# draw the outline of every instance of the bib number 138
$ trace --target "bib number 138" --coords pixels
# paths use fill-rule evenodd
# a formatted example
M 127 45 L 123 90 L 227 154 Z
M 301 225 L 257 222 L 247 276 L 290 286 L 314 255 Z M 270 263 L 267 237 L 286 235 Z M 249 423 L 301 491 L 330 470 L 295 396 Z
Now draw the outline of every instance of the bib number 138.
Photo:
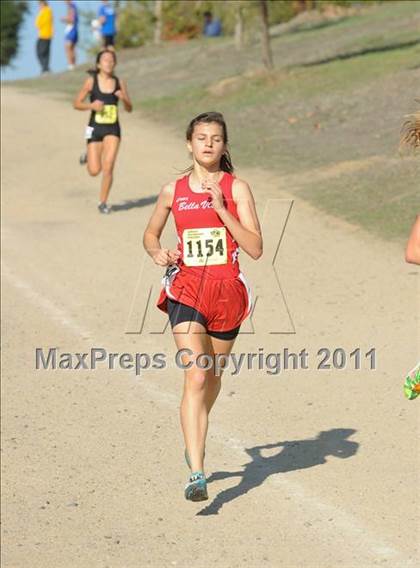
M 227 263 L 226 227 L 218 227 L 216 228 L 185 229 L 183 233 L 183 240 L 184 262 L 186 266 L 198 266 L 219 265 Z

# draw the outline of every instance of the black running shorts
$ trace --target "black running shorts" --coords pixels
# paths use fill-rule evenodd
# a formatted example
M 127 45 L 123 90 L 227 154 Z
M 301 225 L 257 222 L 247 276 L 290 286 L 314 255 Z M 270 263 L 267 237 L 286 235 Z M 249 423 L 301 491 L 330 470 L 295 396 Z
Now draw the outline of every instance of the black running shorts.
M 240 325 L 236 328 L 224 332 L 208 330 L 205 316 L 194 308 L 185 304 L 173 300 L 168 297 L 167 304 L 168 314 L 172 328 L 179 323 L 191 321 L 197 322 L 203 325 L 206 329 L 207 334 L 218 339 L 229 340 L 236 338 L 240 329 Z
M 115 40 L 115 36 L 114 34 L 112 35 L 104 35 L 103 38 L 104 43 L 104 47 L 113 46 L 114 46 Z
M 96 142 L 102 142 L 105 136 L 110 135 L 116 136 L 121 139 L 121 131 L 119 123 L 108 125 L 96 125 L 92 127 L 88 126 L 91 129 L 89 133 L 90 136 L 87 139 L 87 143 Z

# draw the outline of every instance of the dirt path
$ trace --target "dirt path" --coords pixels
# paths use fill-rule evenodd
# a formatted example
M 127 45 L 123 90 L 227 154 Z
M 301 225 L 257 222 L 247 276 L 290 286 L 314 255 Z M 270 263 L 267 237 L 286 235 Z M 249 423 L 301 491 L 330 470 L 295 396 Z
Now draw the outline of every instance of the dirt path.
M 142 232 L 160 186 L 189 163 L 182 139 L 137 117 L 123 117 L 123 143 L 110 202 L 126 206 L 105 218 L 97 213 L 98 180 L 90 179 L 78 163 L 86 114 L 76 112 L 60 100 L 4 88 L 2 95 L 3 137 L 3 504 L 3 568 L 41 568 L 48 564 L 57 568 L 136 568 L 145 566 L 319 568 L 388 566 L 405 568 L 416 564 L 415 536 L 418 404 L 402 398 L 402 379 L 417 358 L 416 286 L 420 270 L 404 263 L 401 248 L 374 239 L 363 231 L 320 213 L 296 199 L 275 263 L 283 291 L 277 288 L 271 263 L 290 204 L 287 184 L 268 172 L 238 171 L 253 186 L 264 231 L 265 255 L 258 263 L 246 259 L 242 252 L 242 268 L 258 297 L 253 323 L 255 333 L 240 334 L 234 352 L 283 353 L 283 348 L 298 352 L 306 347 L 309 367 L 269 375 L 266 368 L 225 374 L 223 389 L 211 418 L 206 462 L 210 499 L 202 505 L 184 501 L 183 490 L 187 477 L 178 413 L 183 373 L 173 365 L 175 347 L 169 329 L 164 335 L 124 333 L 137 330 L 148 285 L 153 282 L 152 301 L 157 297 L 162 271 L 145 259 L 141 245 Z M 139 377 L 120 369 L 35 371 L 35 347 L 57 347 L 59 352 L 82 353 L 98 346 L 117 353 L 164 353 L 169 364 L 166 370 L 145 372 Z M 361 370 L 316 370 L 318 349 L 377 350 L 377 371 L 370 370 L 364 357 Z M 165 318 L 152 307 L 147 325 L 164 326 Z M 175 244 L 169 225 L 164 241 Z M 242 329 L 252 331 L 251 321 Z

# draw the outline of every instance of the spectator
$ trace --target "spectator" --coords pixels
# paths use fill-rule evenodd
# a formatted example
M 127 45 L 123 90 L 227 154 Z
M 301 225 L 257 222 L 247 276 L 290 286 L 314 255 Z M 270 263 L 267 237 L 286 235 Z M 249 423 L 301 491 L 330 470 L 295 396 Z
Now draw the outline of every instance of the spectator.
M 76 4 L 71 0 L 66 0 L 67 8 L 67 15 L 60 19 L 67 24 L 65 30 L 65 46 L 68 63 L 68 69 L 73 70 L 76 63 L 76 59 L 75 48 L 78 41 L 78 10 Z
M 103 47 L 108 49 L 115 50 L 114 46 L 115 42 L 116 28 L 116 13 L 113 7 L 109 4 L 108 0 L 102 0 L 102 5 L 99 9 L 98 14 L 98 19 L 101 25 L 101 31 L 103 43 Z
M 204 23 L 203 34 L 208 37 L 216 37 L 221 35 L 222 31 L 222 27 L 220 19 L 213 19 L 212 13 L 209 10 L 204 13 Z
M 38 39 L 36 45 L 36 53 L 41 66 L 41 70 L 42 74 L 49 73 L 50 46 L 53 35 L 53 13 L 51 8 L 46 0 L 39 0 L 39 11 L 35 21 L 35 25 L 38 29 Z

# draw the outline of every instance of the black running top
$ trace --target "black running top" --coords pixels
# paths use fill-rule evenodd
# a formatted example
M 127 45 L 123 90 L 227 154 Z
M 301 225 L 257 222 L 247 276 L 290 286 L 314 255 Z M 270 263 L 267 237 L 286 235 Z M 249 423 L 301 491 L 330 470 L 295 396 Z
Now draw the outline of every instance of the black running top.
M 115 87 L 112 93 L 105 93 L 100 90 L 98 82 L 98 73 L 95 72 L 93 75 L 93 85 L 92 89 L 90 93 L 90 102 L 94 102 L 96 100 L 100 100 L 106 105 L 118 106 L 119 100 L 115 93 L 117 91 L 121 88 L 120 83 L 118 77 L 114 76 L 115 82 Z M 93 126 L 99 122 L 95 120 L 96 111 L 92 111 L 90 116 L 89 125 Z M 116 112 L 116 120 L 114 124 L 118 123 L 118 115 Z

